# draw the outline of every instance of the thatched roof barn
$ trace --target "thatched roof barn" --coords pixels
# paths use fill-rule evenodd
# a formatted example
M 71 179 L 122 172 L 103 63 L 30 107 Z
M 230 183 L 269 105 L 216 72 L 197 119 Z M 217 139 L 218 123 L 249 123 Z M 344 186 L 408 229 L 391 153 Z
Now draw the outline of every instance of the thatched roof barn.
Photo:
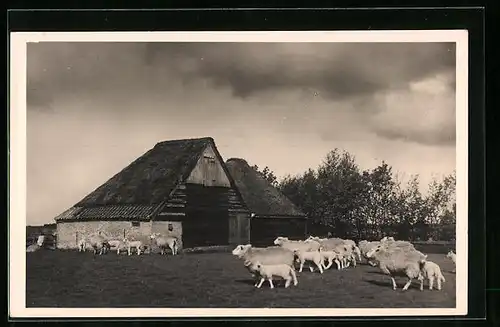
M 278 236 L 286 236 L 290 238 L 302 239 L 305 237 L 307 225 L 306 215 L 295 205 L 280 191 L 269 183 L 263 176 L 249 165 L 244 159 L 236 158 L 232 158 L 226 161 L 226 165 L 233 180 L 251 217 L 250 238 L 252 244 L 257 245 L 269 245 Z
M 111 237 L 122 238 L 124 235 L 133 238 L 145 237 L 155 231 L 180 237 L 185 247 L 209 245 L 221 245 L 229 243 L 229 218 L 246 211 L 238 200 L 239 196 L 232 179 L 211 137 L 205 138 L 174 140 L 157 143 L 154 147 L 138 158 L 70 208 L 55 218 L 57 223 L 59 248 L 75 248 L 79 238 L 99 230 Z M 228 200 L 230 193 L 234 195 L 232 203 Z

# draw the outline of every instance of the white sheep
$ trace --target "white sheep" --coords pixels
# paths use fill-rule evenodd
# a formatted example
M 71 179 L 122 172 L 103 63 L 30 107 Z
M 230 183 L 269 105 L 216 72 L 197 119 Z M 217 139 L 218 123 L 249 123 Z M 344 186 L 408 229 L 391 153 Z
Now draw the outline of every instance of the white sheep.
M 37 239 L 37 243 L 36 241 L 37 244 L 40 248 L 43 247 L 45 240 L 45 236 L 43 235 L 39 235 Z
M 372 266 L 376 266 L 376 262 L 372 259 L 367 258 L 366 255 L 370 250 L 377 247 L 381 242 L 377 241 L 371 242 L 365 241 L 367 240 L 363 240 L 358 243 L 358 247 L 360 250 L 362 257 L 364 257 L 366 259 L 367 263 L 371 265 Z
M 95 254 L 99 253 L 99 255 L 100 255 L 104 254 L 108 245 L 107 242 L 106 238 L 101 235 L 101 232 L 97 233 L 99 234 L 94 234 L 88 237 L 88 241 L 89 245 L 93 248 Z
M 138 240 L 129 240 L 126 238 L 124 238 L 122 242 L 126 245 L 129 257 L 132 253 L 132 249 L 136 249 L 137 253 L 139 256 L 144 248 L 144 245 L 142 241 Z
M 297 257 L 299 259 L 300 265 L 299 272 L 302 272 L 305 262 L 313 262 L 318 268 L 321 274 L 323 274 L 323 258 L 321 254 L 321 248 L 315 251 L 305 251 L 295 250 L 294 253 Z M 312 273 L 314 269 L 311 265 L 309 268 Z
M 337 260 L 339 260 L 342 269 L 349 265 L 345 257 L 348 255 L 348 247 L 344 248 L 345 244 L 345 241 L 339 238 L 330 238 L 326 239 L 317 237 L 310 236 L 307 240 L 307 242 L 316 242 L 322 247 L 322 251 L 334 251 L 338 253 Z
M 246 262 L 254 262 L 258 261 L 265 265 L 280 264 L 286 264 L 292 267 L 294 267 L 295 256 L 293 252 L 287 249 L 280 247 L 276 246 L 264 248 L 253 248 L 250 243 L 245 245 L 238 245 L 231 253 Z M 258 282 L 259 273 L 253 269 L 251 265 L 244 265 L 249 271 L 255 279 L 255 286 Z
M 339 271 L 341 268 L 341 263 L 340 261 L 341 257 L 339 253 L 335 251 L 331 250 L 324 251 L 323 248 L 320 253 L 321 254 L 323 267 L 326 270 L 330 268 L 335 261 L 337 268 Z M 329 265 L 327 265 L 323 262 L 327 261 Z
M 172 251 L 172 255 L 177 255 L 178 251 L 178 239 L 175 237 L 170 236 L 170 237 L 163 236 L 159 233 L 154 233 L 150 235 L 150 240 L 155 240 L 156 244 L 160 249 L 161 253 L 163 256 L 166 252 L 167 246 Z
M 40 249 L 40 247 L 37 243 L 29 245 L 26 249 L 26 252 L 34 252 Z
M 447 253 L 446 258 L 450 259 L 453 263 L 455 266 L 456 264 L 456 254 L 451 250 Z M 452 272 L 455 273 L 456 271 L 456 267 Z
M 249 260 L 250 261 L 245 262 L 245 265 L 248 265 L 250 269 L 257 272 L 261 278 L 259 283 L 254 286 L 260 288 L 265 280 L 267 279 L 269 283 L 271 289 L 275 288 L 272 281 L 273 277 L 279 277 L 285 280 L 285 288 L 289 287 L 293 280 L 294 286 L 298 286 L 298 282 L 295 271 L 292 267 L 286 264 L 269 264 L 265 265 L 257 261 L 253 262 Z
M 85 238 L 86 237 L 81 237 L 83 238 L 79 239 L 77 246 L 78 250 L 78 252 L 85 252 L 87 247 L 87 242 Z
M 277 237 L 274 242 L 274 244 L 283 248 L 289 249 L 292 252 L 296 250 L 301 251 L 316 251 L 319 249 L 320 245 L 318 242 L 314 241 L 291 240 L 285 237 Z
M 419 278 L 421 265 L 426 261 L 427 256 L 418 251 L 397 247 L 387 248 L 381 244 L 367 253 L 367 258 L 374 258 L 382 272 L 390 276 L 392 281 L 393 289 L 395 291 L 397 287 L 394 276 L 405 276 L 408 278 L 408 282 L 404 285 L 403 290 L 407 290 L 411 284 L 412 280 Z
M 437 283 L 437 289 L 440 290 L 442 289 L 442 284 L 446 281 L 438 264 L 431 261 L 426 261 L 421 264 L 420 268 L 421 272 L 418 278 L 420 282 L 420 290 L 423 290 L 424 279 L 427 279 L 429 282 L 429 290 L 433 290 L 434 281 L 438 282 Z

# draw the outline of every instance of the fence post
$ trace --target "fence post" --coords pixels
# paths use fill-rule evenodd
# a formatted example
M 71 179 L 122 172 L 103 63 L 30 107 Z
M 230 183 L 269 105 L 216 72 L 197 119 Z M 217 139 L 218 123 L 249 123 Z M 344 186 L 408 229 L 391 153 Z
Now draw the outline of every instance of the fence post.
M 75 244 L 77 248 L 78 246 L 78 239 L 79 233 L 77 230 L 75 236 L 76 244 Z

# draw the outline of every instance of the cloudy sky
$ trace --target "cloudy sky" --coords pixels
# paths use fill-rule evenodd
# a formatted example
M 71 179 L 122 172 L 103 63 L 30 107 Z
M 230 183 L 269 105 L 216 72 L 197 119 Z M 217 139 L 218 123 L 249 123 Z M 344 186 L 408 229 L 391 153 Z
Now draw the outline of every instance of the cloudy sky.
M 428 183 L 432 177 L 450 173 L 455 167 L 455 47 L 452 43 L 153 43 L 33 43 L 28 45 L 27 144 L 27 224 L 51 223 L 53 217 L 71 206 L 160 141 L 172 139 L 212 136 L 224 158 L 241 157 L 253 164 L 270 167 L 280 177 L 317 167 L 328 151 L 339 147 L 355 155 L 361 168 L 373 168 L 384 159 L 403 177 L 419 173 L 423 183 Z

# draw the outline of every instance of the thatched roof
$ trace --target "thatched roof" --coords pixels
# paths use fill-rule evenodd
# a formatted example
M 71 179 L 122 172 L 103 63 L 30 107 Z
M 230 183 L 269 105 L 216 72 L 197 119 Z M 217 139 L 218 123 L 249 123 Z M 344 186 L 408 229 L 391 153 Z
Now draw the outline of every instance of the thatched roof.
M 62 220 L 80 218 L 84 219 L 111 218 L 126 218 L 141 217 L 145 218 L 149 215 L 168 198 L 171 192 L 179 182 L 185 180 L 194 168 L 199 158 L 208 145 L 212 145 L 216 149 L 214 140 L 208 136 L 204 138 L 175 140 L 158 143 L 151 149 L 134 161 L 72 207 L 58 216 L 55 220 Z
M 305 217 L 305 214 L 290 201 L 283 193 L 273 186 L 261 175 L 250 166 L 244 159 L 236 158 L 231 158 L 226 161 L 226 165 L 248 209 L 257 216 L 266 217 Z

